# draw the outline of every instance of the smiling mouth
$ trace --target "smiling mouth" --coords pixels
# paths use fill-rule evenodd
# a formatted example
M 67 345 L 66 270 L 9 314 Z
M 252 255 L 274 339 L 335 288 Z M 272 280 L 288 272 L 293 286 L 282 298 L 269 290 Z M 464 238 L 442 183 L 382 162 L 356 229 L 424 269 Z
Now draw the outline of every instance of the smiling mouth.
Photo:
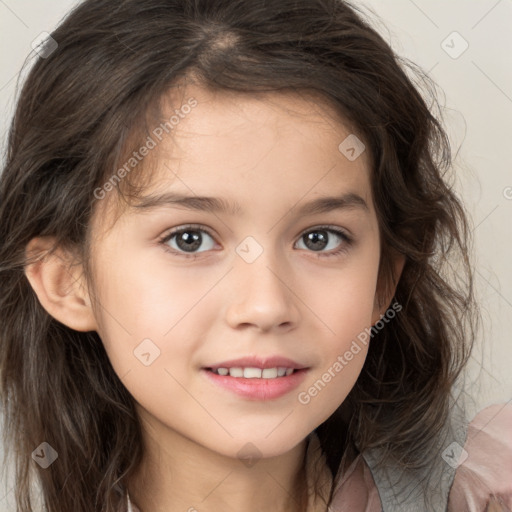
M 218 375 L 223 376 L 227 376 L 235 378 L 254 379 L 266 380 L 284 378 L 302 370 L 291 368 L 281 367 L 267 368 L 263 369 L 254 367 L 238 367 L 226 368 L 221 367 L 217 368 L 206 368 L 204 369 Z
M 289 394 L 295 389 L 303 383 L 310 368 L 296 368 L 276 367 L 272 368 L 238 367 L 224 368 L 226 367 L 202 367 L 201 372 L 208 378 L 206 379 L 215 385 L 239 396 L 246 400 L 255 401 L 259 401 L 276 400 Z

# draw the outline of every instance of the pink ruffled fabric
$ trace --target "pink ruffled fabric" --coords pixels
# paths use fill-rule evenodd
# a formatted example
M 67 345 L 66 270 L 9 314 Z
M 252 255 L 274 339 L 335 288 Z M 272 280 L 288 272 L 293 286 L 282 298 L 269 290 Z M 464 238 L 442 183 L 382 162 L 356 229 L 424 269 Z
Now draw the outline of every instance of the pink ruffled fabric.
M 382 508 L 380 497 L 371 472 L 368 466 L 362 457 L 358 456 L 349 467 L 345 474 L 336 486 L 331 506 L 328 511 L 337 512 L 381 512 Z
M 512 511 L 512 402 L 504 404 L 490 406 L 480 412 L 470 424 L 464 449 L 467 453 L 467 458 L 457 469 L 449 498 L 449 512 L 487 512 L 486 508 L 490 502 L 489 511 Z

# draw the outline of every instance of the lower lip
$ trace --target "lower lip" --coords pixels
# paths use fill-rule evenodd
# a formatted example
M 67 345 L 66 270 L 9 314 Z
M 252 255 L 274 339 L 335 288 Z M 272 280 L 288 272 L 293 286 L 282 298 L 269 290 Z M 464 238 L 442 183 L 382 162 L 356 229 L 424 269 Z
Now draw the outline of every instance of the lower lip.
M 229 376 L 221 376 L 209 370 L 204 369 L 200 370 L 214 383 L 239 395 L 252 400 L 258 400 L 262 401 L 276 399 L 287 394 L 297 387 L 304 381 L 308 369 L 302 369 L 295 372 L 290 375 L 271 379 L 247 378 L 238 378 Z

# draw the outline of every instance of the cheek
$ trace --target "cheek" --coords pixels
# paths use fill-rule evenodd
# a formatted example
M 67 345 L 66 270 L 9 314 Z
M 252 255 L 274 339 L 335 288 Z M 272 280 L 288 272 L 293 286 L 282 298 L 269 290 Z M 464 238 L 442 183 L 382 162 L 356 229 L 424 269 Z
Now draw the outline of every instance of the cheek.
M 317 351 L 322 354 L 320 365 L 302 387 L 296 398 L 316 423 L 312 424 L 312 428 L 326 420 L 343 402 L 355 384 L 362 370 L 368 352 L 375 285 L 374 279 L 369 278 L 362 281 L 358 279 L 344 279 L 337 288 L 334 283 L 327 294 L 322 297 L 322 320 L 329 328 L 322 329 L 323 335 L 317 337 Z
M 133 333 L 137 336 L 162 335 L 170 329 L 179 319 L 185 306 L 197 300 L 198 290 L 197 284 L 190 280 L 190 275 L 168 265 L 163 258 L 150 260 L 140 251 L 133 250 L 124 252 L 131 255 L 115 262 L 111 259 L 103 259 L 97 270 L 97 281 L 100 285 L 96 294 L 102 306 L 100 312 L 108 324 L 116 323 L 128 333 Z
M 325 420 L 343 402 L 355 383 L 362 369 L 368 351 L 374 306 L 379 261 L 374 252 L 368 251 L 346 268 L 339 272 L 336 278 L 330 280 L 329 287 L 322 293 L 316 290 L 316 307 L 325 329 L 321 328 L 324 335 L 317 339 L 323 350 L 321 367 L 303 390 L 303 395 L 299 396 L 299 403 L 306 405 L 310 403 L 323 412 Z
M 338 272 L 329 276 L 327 285 L 320 288 L 310 282 L 310 297 L 314 297 L 317 314 L 330 329 L 327 330 L 337 342 L 338 347 L 342 348 L 352 338 L 371 326 L 377 285 L 377 279 L 379 262 L 378 253 L 370 248 L 347 261 L 347 265 Z
M 200 313 L 204 314 L 204 304 L 202 300 L 218 279 L 218 272 L 204 269 L 203 274 L 198 270 L 191 271 L 175 266 L 166 265 L 163 258 L 149 262 L 134 255 L 114 264 L 107 259 L 101 260 L 105 263 L 97 270 L 97 281 L 101 286 L 95 291 L 100 304 L 98 313 L 101 327 L 99 333 L 114 368 L 120 377 L 132 371 L 131 378 L 133 379 L 144 363 L 151 361 L 151 369 L 176 368 L 185 368 L 183 361 L 193 353 L 202 338 L 197 318 Z

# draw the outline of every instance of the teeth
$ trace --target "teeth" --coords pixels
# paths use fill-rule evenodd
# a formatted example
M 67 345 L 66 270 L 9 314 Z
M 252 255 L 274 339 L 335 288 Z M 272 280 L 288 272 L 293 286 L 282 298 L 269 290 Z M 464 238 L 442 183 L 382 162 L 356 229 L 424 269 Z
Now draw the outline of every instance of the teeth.
M 278 375 L 278 369 L 276 368 L 268 368 L 262 370 L 261 375 L 264 378 L 276 378 Z
M 231 375 L 231 377 L 256 378 L 271 379 L 291 375 L 295 369 L 291 368 L 280 367 L 263 369 L 251 367 L 246 368 L 236 367 L 231 368 L 219 368 L 216 370 L 212 370 L 213 372 L 223 376 Z
M 245 368 L 243 371 L 243 377 L 246 378 L 261 378 L 262 376 L 262 370 L 258 368 Z
M 244 370 L 241 368 L 236 367 L 234 368 L 229 369 L 229 372 L 230 376 L 235 377 L 243 377 Z

